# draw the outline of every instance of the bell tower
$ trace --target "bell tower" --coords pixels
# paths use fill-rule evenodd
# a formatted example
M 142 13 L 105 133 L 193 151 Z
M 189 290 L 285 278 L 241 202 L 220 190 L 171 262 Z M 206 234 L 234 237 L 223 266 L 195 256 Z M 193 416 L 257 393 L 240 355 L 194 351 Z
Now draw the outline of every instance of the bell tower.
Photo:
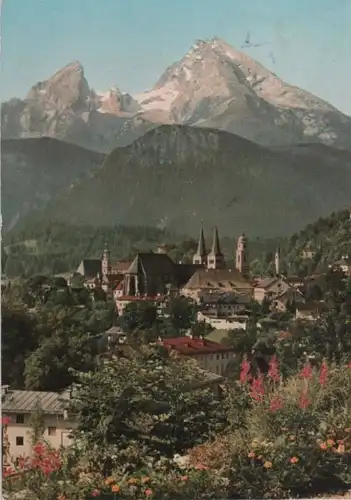
M 107 243 L 105 243 L 105 246 L 102 258 L 101 266 L 102 276 L 104 278 L 111 274 L 111 269 L 110 252 Z
M 247 239 L 243 233 L 239 238 L 237 243 L 236 256 L 236 269 L 244 276 L 248 276 L 249 272 L 248 254 L 247 245 Z
M 206 266 L 207 260 L 207 252 L 205 244 L 204 234 L 203 227 L 201 227 L 201 229 L 199 237 L 197 250 L 193 257 L 193 264 L 201 264 L 205 266 Z
M 211 252 L 208 254 L 207 259 L 207 268 L 210 269 L 224 269 L 225 267 L 225 262 L 223 253 L 221 252 L 217 227 L 214 228 L 213 238 L 213 242 Z

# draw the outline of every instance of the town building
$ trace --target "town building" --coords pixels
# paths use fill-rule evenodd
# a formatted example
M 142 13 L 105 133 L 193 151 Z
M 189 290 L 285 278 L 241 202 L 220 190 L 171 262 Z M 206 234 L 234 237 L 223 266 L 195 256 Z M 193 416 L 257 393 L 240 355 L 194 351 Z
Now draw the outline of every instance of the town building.
M 223 292 L 228 292 L 246 295 L 251 297 L 253 292 L 253 287 L 251 283 L 235 269 L 199 269 L 192 275 L 190 279 L 180 290 L 181 295 L 192 299 L 199 303 L 204 295 L 220 291 Z
M 225 330 L 229 331 L 234 330 L 246 330 L 249 319 L 249 316 L 244 314 L 236 315 L 224 316 L 219 316 L 202 311 L 198 311 L 197 316 L 197 321 L 205 323 L 211 327 L 216 330 Z
M 43 439 L 55 448 L 65 447 L 71 444 L 70 434 L 75 424 L 66 411 L 64 402 L 67 398 L 69 394 L 61 394 L 53 392 L 18 390 L 12 390 L 7 386 L 2 386 L 2 406 L 3 430 L 3 464 L 12 464 L 18 457 L 23 455 L 30 456 L 32 452 L 32 418 L 40 407 L 43 413 Z
M 125 272 L 130 266 L 130 262 L 120 262 L 113 266 L 111 263 L 110 251 L 107 244 L 106 244 L 102 255 L 100 259 L 83 259 L 77 269 L 75 274 L 81 275 L 84 279 L 84 283 L 87 288 L 92 289 L 100 287 L 107 293 L 112 294 L 114 286 L 122 280 Z
M 120 295 L 115 299 L 116 307 L 119 316 L 123 316 L 125 310 L 127 306 L 131 303 L 145 303 L 151 306 L 156 307 L 159 314 L 161 314 L 163 308 L 167 299 L 167 295 L 159 294 L 155 296 L 144 295 L 140 296 L 130 295 Z
M 321 315 L 323 313 L 327 312 L 328 308 L 326 304 L 322 301 L 308 301 L 310 302 L 298 304 L 296 307 L 295 318 L 297 320 L 312 321 L 316 321 Z
M 281 302 L 296 301 L 302 301 L 303 297 L 301 293 L 297 287 L 290 283 L 288 278 L 278 276 L 273 277 L 267 277 L 257 280 L 254 284 L 254 293 L 253 291 L 254 298 L 257 302 L 261 303 L 265 300 L 271 301 L 280 299 Z
M 211 252 L 207 252 L 203 228 L 201 228 L 197 249 L 190 264 L 176 263 L 167 255 L 167 245 L 159 245 L 156 252 L 138 252 L 132 262 L 117 263 L 114 267 L 111 263 L 110 252 L 106 245 L 101 259 L 83 259 L 76 272 L 84 278 L 86 286 L 93 289 L 100 286 L 114 297 L 119 314 L 123 314 L 124 309 L 129 303 L 137 301 L 145 301 L 157 305 L 161 303 L 168 297 L 182 295 L 198 301 L 204 292 L 233 292 L 251 297 L 253 288 L 249 280 L 248 253 L 247 239 L 243 234 L 238 240 L 236 252 L 236 269 L 227 269 L 225 259 L 220 247 L 218 230 L 215 226 L 213 233 Z
M 339 268 L 347 277 L 351 277 L 351 259 L 348 254 L 344 255 L 343 255 L 341 259 L 335 262 L 330 266 L 329 267 L 333 269 L 335 269 Z
M 195 337 L 191 336 L 186 336 L 171 338 L 159 339 L 159 344 L 177 355 L 187 357 L 196 360 L 200 367 L 205 370 L 220 375 L 224 375 L 229 362 L 234 359 L 235 356 L 234 349 L 212 341 L 208 340 L 203 337 Z
M 239 238 L 237 243 L 236 256 L 236 269 L 243 277 L 248 278 L 249 276 L 249 267 L 248 244 L 248 240 L 243 233 Z
M 302 254 L 302 258 L 307 260 L 311 260 L 315 257 L 316 253 L 316 252 L 312 247 L 311 243 L 310 243 L 303 249 Z
M 251 300 L 251 293 L 244 294 L 244 293 L 239 294 L 232 291 L 225 292 L 217 290 L 219 291 L 208 292 L 204 291 L 200 294 L 199 299 L 200 308 L 203 313 L 214 315 L 218 317 L 228 317 L 240 314 L 244 314 L 250 306 Z

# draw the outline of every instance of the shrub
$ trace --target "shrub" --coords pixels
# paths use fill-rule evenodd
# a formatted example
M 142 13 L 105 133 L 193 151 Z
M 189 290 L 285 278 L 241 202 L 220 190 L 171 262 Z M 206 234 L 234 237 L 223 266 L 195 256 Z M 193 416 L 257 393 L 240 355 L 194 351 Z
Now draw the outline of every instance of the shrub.
M 267 377 L 259 376 L 255 379 L 249 380 L 247 365 L 243 363 L 240 383 L 232 400 L 232 412 L 243 410 L 243 393 L 248 403 L 240 420 L 233 420 L 233 427 L 229 433 L 217 437 L 214 441 L 195 448 L 189 452 L 192 464 L 200 461 L 212 470 L 220 471 L 221 475 L 229 480 L 229 488 L 232 495 L 238 494 L 248 498 L 286 498 L 291 496 L 324 489 L 325 483 L 335 484 L 335 478 L 346 477 L 351 451 L 351 416 L 349 410 L 351 403 L 351 370 L 345 367 L 333 367 L 329 369 L 324 362 L 318 374 L 307 364 L 300 373 L 284 382 L 280 381 L 278 366 L 273 363 Z
M 282 380 L 277 358 L 272 358 L 267 375 L 252 378 L 247 361 L 242 362 L 240 379 L 235 388 L 229 388 L 228 398 L 229 428 L 223 430 L 213 439 L 189 449 L 187 460 L 173 460 L 164 456 L 143 456 L 142 466 L 137 466 L 138 460 L 132 457 L 127 460 L 126 449 L 121 451 L 126 461 L 118 460 L 114 461 L 109 472 L 104 472 L 105 467 L 100 466 L 98 472 L 91 452 L 82 457 L 82 450 L 74 449 L 58 452 L 43 444 L 37 444 L 33 449 L 33 457 L 19 460 L 19 469 L 26 472 L 23 478 L 22 485 L 33 500 L 85 500 L 95 498 L 134 500 L 146 497 L 159 500 L 232 498 L 288 498 L 292 496 L 311 495 L 334 489 L 342 484 L 341 479 L 348 480 L 351 451 L 351 366 L 328 366 L 324 361 L 318 370 L 307 363 L 294 377 Z

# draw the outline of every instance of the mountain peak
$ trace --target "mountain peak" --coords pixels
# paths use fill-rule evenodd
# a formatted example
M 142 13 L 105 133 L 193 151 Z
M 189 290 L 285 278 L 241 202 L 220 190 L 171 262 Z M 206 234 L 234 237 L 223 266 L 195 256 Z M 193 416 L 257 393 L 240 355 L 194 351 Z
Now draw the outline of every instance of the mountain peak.
M 33 86 L 27 96 L 27 99 L 36 99 L 48 101 L 56 106 L 64 108 L 74 105 L 80 107 L 90 98 L 91 91 L 85 78 L 83 65 L 78 61 L 72 61 L 58 71 L 46 81 L 40 82 Z

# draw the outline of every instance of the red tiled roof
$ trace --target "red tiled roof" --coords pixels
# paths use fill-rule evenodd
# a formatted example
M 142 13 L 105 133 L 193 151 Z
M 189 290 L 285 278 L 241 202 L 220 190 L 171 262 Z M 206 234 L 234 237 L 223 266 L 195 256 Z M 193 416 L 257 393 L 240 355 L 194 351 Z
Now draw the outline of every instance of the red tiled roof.
M 178 351 L 180 354 L 197 355 L 219 353 L 230 352 L 234 349 L 225 346 L 216 342 L 211 341 L 206 339 L 197 338 L 193 338 L 186 336 L 182 336 L 184 337 L 167 338 L 163 340 L 159 341 L 164 347 Z

